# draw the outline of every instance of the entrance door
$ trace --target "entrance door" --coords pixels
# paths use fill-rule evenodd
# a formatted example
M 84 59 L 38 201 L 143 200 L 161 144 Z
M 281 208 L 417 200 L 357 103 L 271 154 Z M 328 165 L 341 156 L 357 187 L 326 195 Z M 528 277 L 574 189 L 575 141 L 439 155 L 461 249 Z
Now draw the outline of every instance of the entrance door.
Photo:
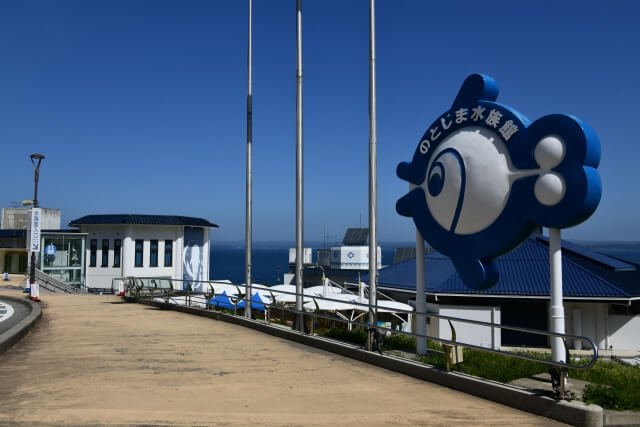
M 547 331 L 548 327 L 547 317 L 548 318 L 546 301 L 506 301 L 501 306 L 501 323 L 508 326 L 514 326 Z M 502 328 L 501 335 L 502 346 L 515 346 L 548 347 L 548 336 L 535 334 L 512 331 Z

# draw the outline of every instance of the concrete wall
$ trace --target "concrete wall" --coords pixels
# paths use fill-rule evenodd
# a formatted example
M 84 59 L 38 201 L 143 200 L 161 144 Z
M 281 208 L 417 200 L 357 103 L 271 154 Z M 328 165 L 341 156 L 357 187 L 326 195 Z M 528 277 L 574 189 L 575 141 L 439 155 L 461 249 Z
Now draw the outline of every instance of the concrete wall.
M 26 229 L 30 227 L 30 208 L 2 208 L 2 229 Z M 47 230 L 60 229 L 61 219 L 61 209 L 41 208 L 41 230 Z
M 612 346 L 614 350 L 640 350 L 640 315 L 633 316 L 629 315 L 612 314 L 608 316 L 609 345 Z
M 451 321 L 456 331 L 456 342 L 471 344 L 489 348 L 499 349 L 501 345 L 501 332 L 499 328 L 491 328 L 486 326 L 476 325 L 461 322 Z M 427 308 L 428 312 L 432 312 L 437 314 L 487 322 L 492 322 L 499 324 L 501 319 L 499 306 L 468 306 L 448 305 L 428 303 Z M 450 340 L 452 335 L 450 326 L 446 319 L 440 319 L 431 317 L 427 330 L 428 335 L 436 337 Z
M 640 315 L 609 314 L 609 303 L 580 303 L 565 303 L 565 326 L 568 334 L 586 336 L 594 340 L 600 350 L 607 350 L 611 346 L 617 350 L 640 350 Z M 572 348 L 578 349 L 587 348 L 586 344 L 580 344 L 575 339 Z

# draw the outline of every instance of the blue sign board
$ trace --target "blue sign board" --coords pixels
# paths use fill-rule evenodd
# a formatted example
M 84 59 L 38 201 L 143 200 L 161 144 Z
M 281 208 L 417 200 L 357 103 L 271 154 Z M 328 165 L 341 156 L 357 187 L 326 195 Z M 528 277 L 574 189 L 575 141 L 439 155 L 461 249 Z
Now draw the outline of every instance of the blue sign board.
M 433 248 L 450 257 L 464 282 L 474 289 L 486 289 L 496 283 L 498 276 L 492 260 L 516 247 L 538 227 L 564 228 L 579 224 L 594 212 L 601 198 L 601 183 L 597 168 L 600 157 L 600 144 L 595 132 L 585 123 L 573 116 L 552 114 L 531 122 L 518 111 L 497 102 L 498 84 L 489 76 L 474 73 L 465 80 L 451 107 L 431 124 L 418 145 L 411 162 L 398 164 L 397 175 L 411 184 L 411 191 L 397 202 L 396 209 L 400 215 L 411 217 L 424 238 Z

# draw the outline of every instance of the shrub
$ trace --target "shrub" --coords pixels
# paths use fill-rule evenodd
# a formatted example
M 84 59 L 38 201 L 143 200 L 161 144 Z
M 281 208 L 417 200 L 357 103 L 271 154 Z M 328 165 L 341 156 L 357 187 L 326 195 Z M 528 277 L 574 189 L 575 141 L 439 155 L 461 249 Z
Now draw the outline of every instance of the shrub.
M 570 377 L 584 380 L 590 382 L 585 389 L 584 396 L 584 401 L 588 403 L 594 403 L 608 409 L 625 410 L 640 410 L 640 389 L 637 384 L 640 384 L 640 368 L 622 365 L 614 361 L 608 362 L 598 361 L 594 366 L 586 370 L 574 370 L 570 371 Z
M 399 334 L 395 333 L 385 338 L 383 345 L 383 350 L 415 350 L 416 346 L 416 341 L 414 337 L 409 335 Z
M 327 337 L 341 340 L 361 345 L 366 345 L 367 333 L 362 329 L 356 329 L 349 331 L 343 328 L 332 328 L 321 332 L 318 331 L 319 335 Z

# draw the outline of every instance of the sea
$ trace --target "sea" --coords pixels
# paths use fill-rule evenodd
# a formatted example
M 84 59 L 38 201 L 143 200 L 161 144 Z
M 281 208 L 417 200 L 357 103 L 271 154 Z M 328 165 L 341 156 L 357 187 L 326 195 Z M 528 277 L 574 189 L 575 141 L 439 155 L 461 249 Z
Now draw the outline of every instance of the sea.
M 283 275 L 289 271 L 289 248 L 296 247 L 294 242 L 254 242 L 252 256 L 252 276 L 254 282 L 270 285 L 282 284 L 283 280 Z M 245 283 L 245 255 L 244 242 L 224 242 L 220 243 L 212 242 L 210 273 L 210 279 L 215 280 L 227 279 L 234 283 Z M 634 263 L 640 264 L 640 242 L 607 242 L 575 241 L 575 243 L 616 258 Z M 396 247 L 406 248 L 414 246 L 416 242 L 381 242 L 382 254 L 381 262 L 383 266 L 392 264 Z M 316 249 L 330 247 L 321 242 L 315 242 L 305 247 L 312 247 L 315 261 Z

